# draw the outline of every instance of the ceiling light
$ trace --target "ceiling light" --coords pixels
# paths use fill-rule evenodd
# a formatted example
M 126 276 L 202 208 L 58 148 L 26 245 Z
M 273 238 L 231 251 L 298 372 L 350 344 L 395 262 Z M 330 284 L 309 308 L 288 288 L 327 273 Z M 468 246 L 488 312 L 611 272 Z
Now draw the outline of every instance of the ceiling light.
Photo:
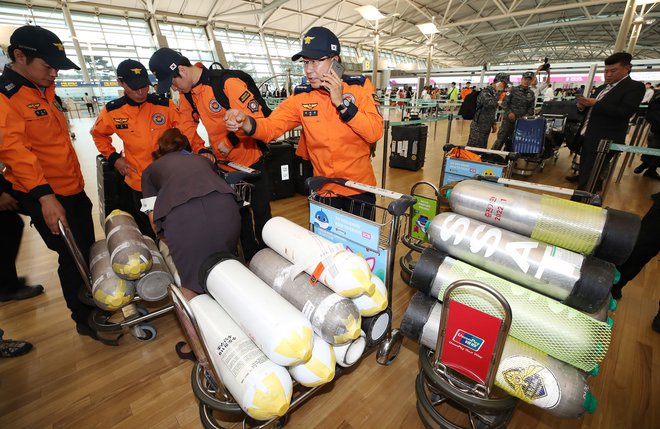
M 367 6 L 362 6 L 355 9 L 357 11 L 358 11 L 363 18 L 370 21 L 376 21 L 385 18 L 385 17 L 377 8 L 372 5 L 365 5 Z
M 430 35 L 439 33 L 440 31 L 436 26 L 434 22 L 427 22 L 429 23 L 418 24 L 417 26 L 421 32 L 425 35 Z

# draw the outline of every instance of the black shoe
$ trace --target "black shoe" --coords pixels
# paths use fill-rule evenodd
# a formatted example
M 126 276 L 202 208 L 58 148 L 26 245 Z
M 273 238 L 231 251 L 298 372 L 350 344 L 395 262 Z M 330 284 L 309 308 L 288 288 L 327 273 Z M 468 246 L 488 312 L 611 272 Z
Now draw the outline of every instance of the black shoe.
M 28 299 L 43 293 L 44 289 L 42 285 L 28 286 L 24 285 L 18 287 L 15 291 L 10 293 L 0 294 L 0 302 L 4 302 L 14 300 L 21 300 Z
M 648 168 L 648 165 L 645 163 L 643 163 L 641 164 L 633 170 L 634 174 L 640 174 L 643 172 Z
M 574 175 L 570 176 L 566 176 L 565 179 L 567 181 L 571 183 L 577 183 L 579 180 L 579 175 Z
M 87 336 L 106 345 L 113 346 L 119 346 L 118 341 L 123 335 L 122 333 L 114 339 L 104 338 L 99 336 L 98 333 L 85 323 L 77 323 L 76 326 L 77 333 L 82 336 Z
M 649 177 L 657 180 L 660 179 L 660 175 L 657 173 L 656 169 L 649 169 L 642 175 L 645 177 Z
M 25 341 L 15 340 L 10 340 L 0 340 L 0 357 L 4 358 L 13 357 L 17 357 L 25 354 L 29 352 L 33 347 L 31 343 Z
M 187 344 L 185 342 L 181 341 L 182 342 L 178 342 L 175 346 L 175 350 L 180 359 L 185 360 L 189 360 L 193 362 L 197 362 L 193 351 L 187 352 L 182 352 L 182 348 Z

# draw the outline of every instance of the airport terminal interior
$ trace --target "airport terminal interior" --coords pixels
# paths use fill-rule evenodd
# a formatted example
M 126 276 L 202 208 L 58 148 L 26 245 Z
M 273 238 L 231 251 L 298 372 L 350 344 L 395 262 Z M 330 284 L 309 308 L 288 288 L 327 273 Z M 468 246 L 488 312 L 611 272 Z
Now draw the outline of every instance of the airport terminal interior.
M 51 113 L 65 116 L 69 134 L 53 138 L 73 146 L 92 207 L 95 238 L 112 244 L 105 222 L 123 179 L 100 155 L 93 134 L 111 101 L 137 92 L 117 70 L 127 58 L 141 62 L 148 91 L 189 114 L 196 87 L 184 94 L 185 64 L 171 60 L 155 73 L 157 52 L 175 52 L 195 63 L 246 72 L 257 86 L 239 93 L 245 115 L 272 108 L 271 121 L 281 117 L 277 109 L 301 112 L 296 126 L 268 142 L 259 174 L 269 176 L 272 218 L 284 218 L 263 237 L 288 267 L 270 283 L 246 259 L 245 245 L 236 250 L 236 259 L 204 266 L 209 293 L 195 296 L 181 283 L 166 245 L 146 252 L 167 276 L 157 300 L 126 291 L 114 259 L 128 242 L 106 252 L 108 271 L 101 276 L 88 263 L 75 267 L 90 289 L 110 277 L 114 290 L 81 290 L 78 299 L 95 307 L 85 334 L 77 330 L 60 287 L 58 254 L 50 250 L 21 207 L 24 228 L 15 268 L 28 285 L 43 285 L 44 292 L 24 300 L 1 296 L 0 428 L 274 428 L 367 429 L 396 428 L 649 429 L 660 427 L 659 200 L 660 109 L 660 6 L 649 0 L 203 0 L 178 2 L 161 0 L 0 0 L 1 109 L 13 109 L 11 76 L 25 68 L 8 48 L 31 49 L 12 36 L 21 26 L 41 26 L 61 41 L 55 50 L 81 69 L 61 69 L 53 85 L 61 101 Z M 29 143 L 24 130 L 0 110 L 0 161 L 10 182 L 25 179 L 16 171 L 44 156 L 38 134 Z M 351 195 L 374 192 L 377 199 L 336 209 L 329 206 L 325 191 L 305 188 L 305 179 L 341 163 L 350 179 L 375 177 L 375 182 L 353 188 L 331 185 Z M 214 88 L 212 102 L 199 105 L 197 133 L 218 160 L 226 159 L 215 126 L 227 133 L 231 121 Z M 331 300 L 355 309 L 353 334 L 330 343 L 319 319 Z M 218 166 L 243 202 L 255 208 L 254 173 L 241 177 L 221 161 Z M 337 278 L 359 279 L 356 266 L 365 267 L 369 291 L 342 292 L 329 284 Z M 631 256 L 644 264 L 623 289 L 610 289 Z M 110 138 L 117 154 L 124 150 L 123 123 L 115 118 Z M 246 125 L 259 135 L 264 119 L 244 120 L 236 149 L 248 139 Z M 343 80 L 315 77 L 320 67 L 343 68 Z M 305 357 L 285 364 L 276 360 L 305 343 Z M 284 344 L 287 326 L 299 318 L 305 323 L 291 332 L 302 343 Z M 3 347 L 8 339 L 30 342 L 32 349 L 25 353 Z M 33 198 L 37 190 L 14 184 L 11 195 Z M 9 142 L 37 155 L 26 157 L 1 147 Z M 453 280 L 465 280 L 470 286 L 442 295 Z M 145 154 L 157 149 L 158 137 L 142 141 Z M 36 40 L 35 59 L 53 66 Z M 331 299 L 311 298 L 326 282 Z M 377 311 L 360 305 L 358 296 L 378 302 Z M 301 288 L 287 297 L 283 290 L 296 278 Z M 184 340 L 195 352 L 189 360 L 178 344 Z M 24 79 L 20 91 L 37 91 L 38 85 Z M 147 119 L 160 126 L 166 119 L 158 112 Z M 75 241 L 66 228 L 55 240 Z M 442 357 L 435 353 L 439 333 L 443 335 Z M 298 156 L 304 142 L 311 162 Z M 348 135 L 362 144 L 361 149 L 343 140 Z M 373 176 L 354 168 L 371 164 Z M 583 166 L 586 152 L 593 165 L 590 172 Z M 642 242 L 656 252 L 638 253 Z M 128 100 L 122 109 L 141 105 Z M 314 140 L 328 141 L 332 151 Z M 345 161 L 360 156 L 365 163 Z

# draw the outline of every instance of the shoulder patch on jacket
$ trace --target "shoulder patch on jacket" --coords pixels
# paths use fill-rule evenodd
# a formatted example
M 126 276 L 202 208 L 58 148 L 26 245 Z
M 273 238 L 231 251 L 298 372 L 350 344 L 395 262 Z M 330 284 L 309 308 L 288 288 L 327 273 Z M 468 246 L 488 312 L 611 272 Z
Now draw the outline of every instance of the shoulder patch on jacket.
M 10 98 L 18 92 L 22 85 L 12 82 L 7 79 L 3 79 L 0 76 L 0 92 L 8 98 Z
M 169 99 L 166 97 L 162 95 L 155 94 L 151 93 L 153 94 L 148 94 L 147 99 L 146 101 L 152 104 L 162 106 L 169 106 Z
M 305 93 L 311 92 L 313 90 L 312 89 L 311 85 L 307 84 L 301 84 L 303 85 L 299 85 L 294 88 L 294 94 Z
M 366 80 L 366 77 L 362 75 L 358 75 L 354 76 L 344 75 L 341 79 L 346 83 L 350 85 L 356 85 L 363 86 Z
M 119 98 L 111 101 L 106 104 L 106 111 L 109 112 L 120 108 L 126 104 L 127 103 L 126 98 L 127 97 L 123 96 Z

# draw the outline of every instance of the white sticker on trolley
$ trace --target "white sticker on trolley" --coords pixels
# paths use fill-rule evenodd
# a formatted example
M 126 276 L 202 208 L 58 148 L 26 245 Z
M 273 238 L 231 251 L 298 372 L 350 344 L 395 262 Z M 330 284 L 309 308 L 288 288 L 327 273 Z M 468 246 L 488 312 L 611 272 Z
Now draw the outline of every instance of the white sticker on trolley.
M 391 199 L 398 199 L 403 197 L 404 195 L 400 193 L 380 188 L 373 186 L 355 182 L 353 181 L 346 181 L 345 186 L 356 189 L 374 193 Z
M 281 165 L 281 180 L 285 181 L 290 179 L 289 168 L 289 166 L 287 165 Z

